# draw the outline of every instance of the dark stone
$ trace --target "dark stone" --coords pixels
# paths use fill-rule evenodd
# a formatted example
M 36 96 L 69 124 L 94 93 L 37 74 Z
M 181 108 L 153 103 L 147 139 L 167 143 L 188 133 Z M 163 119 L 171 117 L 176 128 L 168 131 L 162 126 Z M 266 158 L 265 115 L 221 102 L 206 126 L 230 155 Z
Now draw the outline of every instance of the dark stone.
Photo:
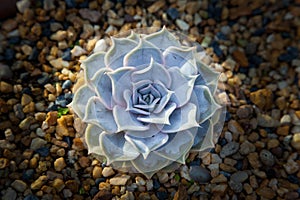
M 211 178 L 210 172 L 206 169 L 200 166 L 191 166 L 189 172 L 190 177 L 195 181 L 201 183 L 206 183 L 210 181 L 212 177 Z
M 22 39 L 18 36 L 14 36 L 14 37 L 9 38 L 8 42 L 10 43 L 8 44 L 14 45 L 19 44 L 21 40 Z
M 201 162 L 200 158 L 196 158 L 195 160 L 191 161 L 189 165 L 192 166 L 198 166 L 202 163 Z
M 218 142 L 219 145 L 223 146 L 227 144 L 227 142 L 225 138 L 220 138 Z
M 159 187 L 160 189 L 160 184 L 158 180 L 157 179 L 153 179 L 153 187 L 156 191 Z
M 208 6 L 208 17 L 211 18 L 215 19 L 217 21 L 221 21 L 222 9 L 222 7 L 220 6 L 214 6 L 212 2 L 210 2 L 210 4 Z
M 288 53 L 282 53 L 278 58 L 279 61 L 284 62 L 289 62 L 293 60 L 294 59 L 298 58 L 299 54 L 299 50 L 295 47 L 290 46 L 286 48 L 287 52 Z
M 39 76 L 39 79 L 38 77 L 37 81 L 40 85 L 44 85 L 48 83 L 50 78 L 48 74 L 44 72 Z
M 24 171 L 22 175 L 22 179 L 25 181 L 29 181 L 32 180 L 35 173 L 34 169 L 29 169 L 25 171 Z
M 43 157 L 45 157 L 49 155 L 49 151 L 50 151 L 48 147 L 42 147 L 36 150 L 37 154 L 38 153 Z
M 231 115 L 230 112 L 226 112 L 225 118 L 225 122 L 227 122 L 231 119 Z
M 220 47 L 219 48 L 219 44 L 215 41 L 213 41 L 211 45 L 213 47 L 214 51 L 214 52 L 218 57 L 222 57 L 223 53 Z
M 276 178 L 276 171 L 274 169 L 270 168 L 271 169 L 266 170 L 266 174 L 268 179 Z
M 81 8 L 88 8 L 89 6 L 89 1 L 85 1 L 82 3 L 80 3 L 78 7 Z
M 295 184 L 299 184 L 299 182 L 300 182 L 298 177 L 294 175 L 288 175 L 287 180 L 288 178 L 288 181 Z
M 70 80 L 68 80 L 64 81 L 64 83 L 62 85 L 62 89 L 64 90 L 65 89 L 69 89 L 71 87 L 72 83 Z
M 265 32 L 265 28 L 261 28 L 257 29 L 252 35 L 255 36 L 260 36 L 264 34 Z
M 238 160 L 235 166 L 236 169 L 238 170 L 242 170 L 243 166 L 243 161 L 242 160 Z
M 168 198 L 168 193 L 164 191 L 160 191 L 156 192 L 156 197 L 160 200 L 164 200 Z
M 258 9 L 254 9 L 252 12 L 252 15 L 258 15 L 262 14 L 262 10 L 260 8 L 256 8 Z
M 15 57 L 15 51 L 12 49 L 11 48 L 7 48 L 6 50 L 5 48 L 4 56 L 5 60 L 13 60 Z
M 257 55 L 250 55 L 252 56 L 248 57 L 249 63 L 250 63 L 254 65 L 254 67 L 258 67 L 263 61 L 263 58 Z
M 95 196 L 99 191 L 100 190 L 96 187 L 91 187 L 91 188 L 89 192 L 90 196 Z
M 25 87 L 24 89 L 23 87 L 22 94 L 26 94 L 31 95 L 32 93 L 31 89 L 29 87 Z
M 25 200 L 38 200 L 40 199 L 36 196 L 32 194 L 27 195 L 24 199 Z
M 71 61 L 72 57 L 71 54 L 70 50 L 71 51 L 69 48 L 67 49 L 63 52 L 62 59 L 66 61 Z
M 169 18 L 170 16 L 170 19 L 174 20 L 178 18 L 179 14 L 178 10 L 175 8 L 169 8 L 169 10 L 168 8 L 166 12 L 168 16 Z
M 27 82 L 29 79 L 30 74 L 27 72 L 22 73 L 20 74 L 20 78 L 22 82 Z
M 0 63 L 0 80 L 7 80 L 12 78 L 13 77 L 13 73 L 9 66 L 7 65 L 3 65 L 5 64 Z
M 65 0 L 66 4 L 67 7 L 70 8 L 75 8 L 76 7 L 76 3 L 75 0 Z
M 291 34 L 288 32 L 282 32 L 281 35 L 283 39 L 291 38 Z
M 64 136 L 63 138 L 63 142 L 64 140 L 68 145 L 68 147 L 71 147 L 73 143 L 71 138 L 67 136 Z
M 227 40 L 228 39 L 226 35 L 224 33 L 220 32 L 219 31 L 216 35 L 218 39 L 223 40 Z
M 255 54 L 257 49 L 257 45 L 254 43 L 247 43 L 245 50 L 245 53 L 249 55 Z
M 37 60 L 39 53 L 36 47 L 33 47 L 32 53 L 29 55 L 28 60 L 33 61 L 33 60 Z
M 265 26 L 271 21 L 270 18 L 266 17 L 263 17 L 262 21 L 262 25 Z

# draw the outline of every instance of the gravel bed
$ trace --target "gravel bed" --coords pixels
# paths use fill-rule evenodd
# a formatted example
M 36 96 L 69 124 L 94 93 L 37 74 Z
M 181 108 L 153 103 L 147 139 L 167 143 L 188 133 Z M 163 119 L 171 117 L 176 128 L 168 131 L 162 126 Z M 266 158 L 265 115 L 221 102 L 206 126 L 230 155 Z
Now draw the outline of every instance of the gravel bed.
M 265 1 L 259 0 L 210 0 L 192 1 L 172 0 L 160 1 L 146 0 L 142 1 L 132 0 L 64 0 L 19 0 L 17 4 L 17 13 L 15 17 L 0 20 L 0 197 L 4 200 L 24 199 L 28 200 L 45 199 L 92 199 L 96 200 L 125 199 L 159 200 L 168 199 L 186 200 L 207 199 L 300 199 L 300 193 L 300 28 L 300 0 Z M 218 63 L 214 67 L 223 74 L 220 78 L 228 95 L 230 103 L 227 107 L 226 122 L 218 142 L 212 151 L 202 155 L 190 154 L 185 165 L 170 173 L 158 173 L 149 180 L 138 174 L 128 174 L 117 171 L 89 155 L 77 132 L 80 128 L 71 111 L 65 107 L 73 99 L 72 89 L 80 69 L 80 60 L 86 58 L 96 46 L 101 47 L 97 40 L 134 28 L 156 26 L 160 27 L 165 26 L 170 29 L 180 31 L 201 44 L 214 62 Z

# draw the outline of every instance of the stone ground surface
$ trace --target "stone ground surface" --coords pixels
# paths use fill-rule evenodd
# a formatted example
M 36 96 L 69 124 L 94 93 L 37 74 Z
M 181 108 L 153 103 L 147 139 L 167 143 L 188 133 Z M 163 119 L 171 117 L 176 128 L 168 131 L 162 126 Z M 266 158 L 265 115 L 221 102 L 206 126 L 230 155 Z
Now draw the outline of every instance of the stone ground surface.
M 300 89 L 300 0 L 243 0 L 219 0 L 187 1 L 183 0 L 153 1 L 122 0 L 116 1 L 100 0 L 96 1 L 74 0 L 59 1 L 49 0 L 32 1 L 22 0 L 17 3 L 18 12 L 15 17 L 0 21 L 0 191 L 0 197 L 4 200 L 24 199 L 28 200 L 43 199 L 210 199 L 300 199 Z M 202 44 L 222 72 L 221 80 L 230 100 L 224 128 L 215 149 L 200 158 L 192 153 L 187 160 L 187 165 L 172 173 L 162 173 L 154 175 L 150 181 L 141 175 L 120 173 L 99 162 L 87 153 L 73 126 L 73 116 L 65 107 L 72 99 L 71 91 L 80 68 L 78 60 L 88 56 L 99 38 L 137 27 L 148 27 L 153 25 L 181 31 Z

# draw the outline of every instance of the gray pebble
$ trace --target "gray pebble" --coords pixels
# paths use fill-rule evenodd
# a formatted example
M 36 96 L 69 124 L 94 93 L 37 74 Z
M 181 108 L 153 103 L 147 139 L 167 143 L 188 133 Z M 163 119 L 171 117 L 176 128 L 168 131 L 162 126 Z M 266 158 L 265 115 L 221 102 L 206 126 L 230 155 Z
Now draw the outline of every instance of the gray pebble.
M 210 172 L 206 169 L 200 166 L 191 166 L 189 172 L 190 177 L 195 181 L 201 183 L 206 183 L 210 181 L 212 177 L 211 178 Z
M 189 28 L 189 24 L 184 21 L 180 19 L 176 19 L 176 25 L 183 31 L 187 31 Z
M 260 153 L 259 155 L 262 162 L 264 164 L 268 166 L 273 166 L 275 164 L 275 160 L 273 154 L 269 151 L 265 149 L 263 149 Z
M 1 63 L 0 64 L 0 81 L 2 80 L 11 79 L 13 76 L 12 69 L 11 71 L 10 67 Z
M 247 141 L 243 142 L 240 146 L 240 148 L 239 152 L 243 155 L 248 155 L 250 153 L 254 152 L 256 148 L 255 145 L 246 140 Z
M 11 185 L 13 188 L 19 192 L 24 192 L 26 190 L 27 186 L 27 185 L 24 181 L 20 180 L 15 180 Z
M 34 138 L 31 142 L 30 149 L 35 150 L 36 150 L 46 145 L 47 143 L 48 142 L 40 138 Z
M 21 104 L 17 104 L 13 106 L 13 107 L 16 117 L 20 119 L 24 119 L 25 116 L 23 112 L 23 108 Z
M 271 116 L 264 114 L 259 114 L 257 118 L 258 124 L 258 125 L 262 127 L 266 127 L 270 128 L 271 127 L 275 127 L 279 124 L 277 120 L 273 119 Z
M 230 180 L 229 183 L 230 188 L 231 188 L 234 192 L 239 193 L 243 190 L 243 186 L 242 183 L 237 182 Z
M 72 197 L 73 194 L 72 193 L 70 189 L 64 189 L 63 192 L 64 198 L 68 198 Z
M 239 171 L 235 172 L 235 173 L 231 175 L 230 180 L 231 180 L 235 182 L 242 183 L 246 180 L 248 179 L 248 175 L 247 172 L 243 171 Z
M 220 153 L 221 158 L 224 158 L 235 153 L 239 150 L 239 144 L 236 142 L 230 142 L 226 144 L 222 149 Z
M 1 195 L 3 195 L 2 198 L 2 200 L 15 200 L 17 197 L 17 195 L 16 191 L 11 188 L 9 188 Z

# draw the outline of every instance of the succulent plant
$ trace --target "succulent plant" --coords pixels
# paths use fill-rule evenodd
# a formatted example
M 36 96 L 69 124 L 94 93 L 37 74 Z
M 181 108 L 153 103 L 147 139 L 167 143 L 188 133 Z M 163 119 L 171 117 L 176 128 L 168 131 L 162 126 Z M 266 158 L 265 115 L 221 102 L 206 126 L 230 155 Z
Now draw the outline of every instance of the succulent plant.
M 157 171 L 184 164 L 189 152 L 194 151 L 201 152 L 213 147 L 218 135 L 220 126 L 224 122 L 220 117 L 221 107 L 217 101 L 216 94 L 219 74 L 202 62 L 196 47 L 183 46 L 181 41 L 164 27 L 162 30 L 149 34 L 138 34 L 133 32 L 125 38 L 111 38 L 111 45 L 107 52 L 96 52 L 82 62 L 84 77 L 84 82 L 75 93 L 71 106 L 76 115 L 87 125 L 84 135 L 85 141 L 89 152 L 101 158 L 105 158 L 108 164 L 118 169 L 125 171 L 142 173 L 149 178 Z

